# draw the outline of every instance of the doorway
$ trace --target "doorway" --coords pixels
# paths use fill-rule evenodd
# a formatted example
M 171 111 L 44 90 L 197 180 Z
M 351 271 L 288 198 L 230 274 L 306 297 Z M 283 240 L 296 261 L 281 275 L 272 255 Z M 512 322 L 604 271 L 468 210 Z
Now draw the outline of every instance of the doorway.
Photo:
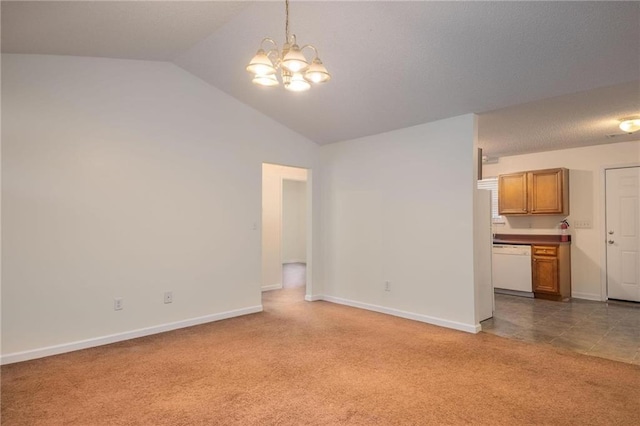
M 640 167 L 624 167 L 626 168 L 605 169 L 605 175 L 606 271 L 607 297 L 611 299 L 640 302 Z
M 262 271 L 261 288 L 263 292 L 282 289 L 288 287 L 294 287 L 300 290 L 301 298 L 305 298 L 305 294 L 309 294 L 311 262 L 308 249 L 311 239 L 311 198 L 309 181 L 310 173 L 307 169 L 273 164 L 264 163 L 262 167 Z
M 301 180 L 283 179 L 282 184 L 282 265 L 283 277 L 282 282 L 283 288 L 298 288 L 306 285 L 306 265 L 307 261 L 306 248 L 306 200 L 307 182 Z

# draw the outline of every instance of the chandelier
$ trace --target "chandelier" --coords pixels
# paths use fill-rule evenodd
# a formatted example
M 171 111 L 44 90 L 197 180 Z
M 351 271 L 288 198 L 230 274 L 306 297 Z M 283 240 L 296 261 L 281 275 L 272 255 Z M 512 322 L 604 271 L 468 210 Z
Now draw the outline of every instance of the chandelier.
M 327 82 L 331 77 L 318 55 L 317 49 L 311 45 L 304 45 L 301 49 L 297 44 L 295 34 L 289 34 L 289 0 L 285 0 L 285 7 L 286 18 L 285 23 L 285 42 L 281 51 L 273 39 L 267 37 L 262 40 L 260 48 L 245 69 L 253 76 L 252 83 L 263 86 L 278 86 L 281 81 L 286 90 L 299 92 L 309 90 L 312 84 Z M 305 48 L 313 51 L 313 58 L 310 64 L 302 52 Z M 265 43 L 272 44 L 271 49 L 265 50 Z

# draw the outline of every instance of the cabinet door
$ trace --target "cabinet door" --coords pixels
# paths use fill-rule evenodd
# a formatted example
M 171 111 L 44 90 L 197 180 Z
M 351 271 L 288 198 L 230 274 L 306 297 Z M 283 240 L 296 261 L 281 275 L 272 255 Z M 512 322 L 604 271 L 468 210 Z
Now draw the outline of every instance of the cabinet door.
M 569 185 L 564 185 L 565 174 L 568 180 L 568 174 L 565 173 L 566 169 L 553 169 L 549 170 L 541 170 L 528 172 L 529 176 L 529 187 L 530 201 L 529 210 L 531 214 L 568 214 L 568 209 L 564 210 L 568 205 L 568 194 L 566 194 L 566 189 Z
M 498 187 L 498 200 L 499 206 L 498 210 L 500 215 L 519 214 L 528 214 L 527 191 L 527 172 L 517 173 L 499 176 Z
M 532 262 L 532 272 L 533 290 L 534 292 L 557 293 L 559 292 L 558 281 L 558 259 L 554 257 L 533 257 Z

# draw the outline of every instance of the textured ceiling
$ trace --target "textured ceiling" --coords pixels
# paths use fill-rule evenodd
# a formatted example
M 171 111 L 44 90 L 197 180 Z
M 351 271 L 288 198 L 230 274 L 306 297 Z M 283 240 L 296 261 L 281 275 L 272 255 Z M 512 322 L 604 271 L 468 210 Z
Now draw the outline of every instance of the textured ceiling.
M 209 83 L 320 144 L 352 139 L 467 113 L 479 113 L 479 140 L 487 155 L 499 155 L 546 150 L 624 140 L 627 136 L 609 139 L 604 135 L 617 133 L 617 118 L 640 113 L 640 2 L 310 2 L 292 1 L 290 25 L 300 44 L 313 43 L 333 77 L 331 82 L 304 93 L 289 93 L 280 88 L 267 89 L 254 86 L 244 68 L 265 35 L 281 42 L 284 38 L 284 2 L 41 2 L 24 4 L 2 3 L 2 52 L 81 55 L 141 59 L 170 60 Z
M 117 1 L 2 1 L 2 52 L 107 57 L 152 60 L 169 60 L 214 32 L 242 9 L 248 6 L 249 2 L 197 2 L 173 1 L 163 2 Z
M 640 82 L 633 82 L 599 88 L 588 91 L 555 97 L 479 114 L 479 140 L 482 146 L 492 147 L 484 153 L 493 156 L 499 156 L 556 150 L 566 148 L 636 140 L 640 140 L 640 134 L 625 134 L 619 128 L 619 118 L 640 115 Z

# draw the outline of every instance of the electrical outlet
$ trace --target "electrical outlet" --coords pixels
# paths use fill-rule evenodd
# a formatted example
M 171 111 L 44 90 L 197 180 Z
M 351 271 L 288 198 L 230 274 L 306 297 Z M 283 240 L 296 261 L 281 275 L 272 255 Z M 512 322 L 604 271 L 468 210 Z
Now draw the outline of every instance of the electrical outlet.
M 390 281 L 385 281 L 385 288 L 384 288 L 387 292 L 391 291 L 390 283 L 391 285 Z
M 172 303 L 173 299 L 173 296 L 171 291 L 169 291 L 164 293 L 164 303 L 167 304 Z
M 114 310 L 122 310 L 123 308 L 123 298 L 119 297 L 118 298 L 114 298 Z
M 584 220 L 577 220 L 573 221 L 573 224 L 574 228 L 579 229 L 588 229 L 592 228 L 591 220 L 587 219 L 582 219 Z

